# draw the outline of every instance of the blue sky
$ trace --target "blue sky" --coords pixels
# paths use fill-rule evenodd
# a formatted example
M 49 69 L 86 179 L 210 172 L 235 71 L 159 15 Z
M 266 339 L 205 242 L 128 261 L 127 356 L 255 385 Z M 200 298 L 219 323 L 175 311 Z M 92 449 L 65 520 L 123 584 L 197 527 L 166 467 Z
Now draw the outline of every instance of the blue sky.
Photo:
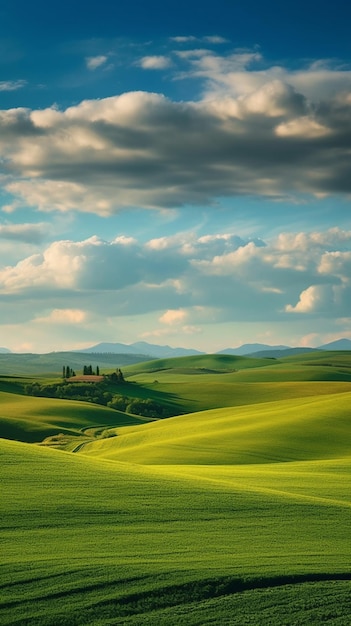
M 316 346 L 343 336 L 351 338 L 351 170 L 351 66 L 349 32 L 351 9 L 343 2 L 231 2 L 152 2 L 52 3 L 3 0 L 0 11 L 0 344 L 14 351 L 42 352 L 87 347 L 100 341 L 133 342 L 138 340 L 195 348 L 210 352 L 250 342 Z

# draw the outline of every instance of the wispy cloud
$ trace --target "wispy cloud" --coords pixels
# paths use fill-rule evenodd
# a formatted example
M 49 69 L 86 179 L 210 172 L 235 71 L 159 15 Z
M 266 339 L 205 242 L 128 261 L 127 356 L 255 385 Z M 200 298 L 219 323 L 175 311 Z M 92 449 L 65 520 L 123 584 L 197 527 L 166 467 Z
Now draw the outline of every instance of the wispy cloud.
M 39 243 L 44 240 L 47 235 L 48 230 L 52 227 L 46 223 L 38 223 L 34 224 L 30 223 L 28 224 L 10 224 L 0 225 L 0 239 L 4 239 L 17 241 L 21 241 L 26 243 L 35 244 Z
M 208 36 L 204 36 L 202 39 L 212 44 L 220 44 L 229 43 L 229 40 L 221 36 L 215 35 L 210 35 Z
M 210 35 L 198 37 L 190 35 L 186 36 L 178 36 L 170 37 L 170 40 L 177 43 L 183 43 L 202 42 L 206 42 L 214 45 L 219 44 L 229 43 L 229 40 L 221 36 L 217 35 Z
M 189 35 L 191 36 L 178 36 L 170 37 L 170 40 L 179 43 L 184 43 L 193 42 L 197 40 L 198 39 L 194 36 Z
M 99 56 L 87 57 L 85 58 L 87 68 L 90 70 L 94 70 L 103 65 L 105 65 L 108 60 L 108 56 L 104 55 L 97 55 Z
M 27 84 L 27 80 L 16 80 L 12 81 L 0 81 L 0 91 L 14 91 L 18 90 L 22 88 Z

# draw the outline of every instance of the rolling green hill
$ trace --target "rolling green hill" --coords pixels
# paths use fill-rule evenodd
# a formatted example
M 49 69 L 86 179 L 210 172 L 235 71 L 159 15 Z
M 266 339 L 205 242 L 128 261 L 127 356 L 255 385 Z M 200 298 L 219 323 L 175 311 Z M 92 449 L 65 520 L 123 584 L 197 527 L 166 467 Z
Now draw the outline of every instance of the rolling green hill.
M 347 626 L 350 584 L 349 495 L 350 459 L 232 466 L 169 465 L 152 467 L 93 458 L 82 454 L 75 455 L 4 440 L 0 443 L 2 470 L 1 530 L 2 538 L 2 594 L 0 606 L 0 621 L 6 625 L 26 623 L 41 626 L 163 623 L 173 626 L 183 624 L 262 624 L 262 611 L 266 612 L 272 625 L 292 624 L 309 623 Z
M 83 402 L 45 398 L 36 398 L 10 393 L 0 392 L 0 432 L 2 437 L 27 442 L 42 442 L 45 438 L 54 436 L 60 433 L 76 437 L 80 436 L 84 430 L 108 426 L 125 425 L 145 423 L 142 419 L 104 407 Z
M 347 456 L 351 450 L 350 410 L 351 402 L 351 392 L 339 395 L 270 402 L 242 407 L 220 409 L 176 417 L 142 426 L 117 429 L 118 437 L 88 444 L 84 448 L 84 454 L 93 454 L 105 458 L 144 464 L 181 465 L 240 465 L 244 464 L 331 459 Z
M 127 366 L 124 370 L 130 375 L 145 372 L 159 372 L 173 370 L 194 374 L 209 373 L 229 373 L 239 369 L 263 367 L 273 364 L 271 359 L 264 359 L 218 354 L 211 354 L 209 355 L 201 355 L 171 358 L 154 360 Z
M 92 364 L 94 368 L 97 365 L 108 371 L 145 360 L 145 356 L 141 355 L 98 353 L 55 352 L 44 354 L 33 354 L 29 353 L 17 354 L 13 353 L 7 354 L 0 354 L 0 375 L 45 376 L 54 376 L 61 375 L 63 366 L 69 365 L 74 370 L 81 371 L 85 365 Z
M 281 359 L 257 358 L 226 355 L 210 355 L 157 360 L 124 367 L 125 375 L 130 379 L 138 381 L 149 381 L 153 380 L 164 381 L 185 382 L 192 375 L 201 375 L 218 382 L 230 381 L 235 382 L 284 382 L 313 380 L 318 381 L 351 381 L 351 353 L 339 352 L 324 353 L 314 352 Z
M 348 626 L 350 621 L 351 563 L 350 523 L 351 519 L 351 354 L 317 353 L 277 360 L 215 355 L 160 360 L 122 368 L 128 380 L 122 390 L 133 398 L 153 398 L 181 415 L 151 422 L 92 403 L 22 396 L 24 379 L 5 377 L 0 382 L 0 442 L 2 497 L 0 501 L 1 567 L 0 623 L 9 626 L 103 626 L 107 625 L 220 626 Z M 59 449 L 60 436 L 69 442 Z M 45 446 L 32 444 L 44 440 Z

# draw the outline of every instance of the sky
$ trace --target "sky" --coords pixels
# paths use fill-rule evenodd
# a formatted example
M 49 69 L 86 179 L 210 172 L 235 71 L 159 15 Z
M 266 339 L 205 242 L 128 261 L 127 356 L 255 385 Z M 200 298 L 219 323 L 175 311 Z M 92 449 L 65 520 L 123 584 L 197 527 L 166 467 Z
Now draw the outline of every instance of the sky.
M 351 7 L 344 0 L 277 2 L 219 0 L 211 2 L 193 0 L 108 2 L 2 0 L 0 11 L 0 345 L 16 352 L 46 352 L 86 348 L 100 342 L 132 343 L 138 341 L 191 348 L 210 353 L 254 342 L 272 345 L 317 346 L 351 334 L 351 50 L 349 34 Z

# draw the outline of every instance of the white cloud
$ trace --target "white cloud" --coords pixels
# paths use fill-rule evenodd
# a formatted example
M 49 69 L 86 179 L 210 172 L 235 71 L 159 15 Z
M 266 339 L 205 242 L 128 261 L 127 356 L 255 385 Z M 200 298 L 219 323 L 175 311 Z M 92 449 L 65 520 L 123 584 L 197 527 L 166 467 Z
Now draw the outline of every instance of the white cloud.
M 317 121 L 306 116 L 281 124 L 276 127 L 276 135 L 283 137 L 317 138 L 331 134 L 331 129 L 328 128 L 317 122 Z
M 217 35 L 209 35 L 201 37 L 194 37 L 196 36 L 179 36 L 171 37 L 170 40 L 179 43 L 192 43 L 196 41 L 202 41 L 210 43 L 215 45 L 220 44 L 229 43 L 229 40 L 221 36 Z
M 36 323 L 59 324 L 80 324 L 86 321 L 87 316 L 85 311 L 77 309 L 55 309 L 50 312 L 50 314 L 44 317 L 38 317 L 34 320 Z
M 139 60 L 138 65 L 144 69 L 149 69 L 154 70 L 165 69 L 171 67 L 172 63 L 171 59 L 169 57 L 160 55 L 148 56 L 143 57 Z
M 256 247 L 252 241 L 239 247 L 235 250 L 231 252 L 215 256 L 210 260 L 194 260 L 192 264 L 202 272 L 209 275 L 219 275 L 223 276 L 232 274 L 234 272 L 238 271 L 239 267 L 241 272 L 243 268 L 253 264 L 258 256 L 262 258 L 261 249 Z
M 349 284 L 351 275 L 351 251 L 344 252 L 340 251 L 327 251 L 322 255 L 318 269 L 321 274 L 333 275 L 339 277 L 343 283 Z
M 211 36 L 207 36 L 203 37 L 203 40 L 213 44 L 218 44 L 229 43 L 229 40 L 221 36 L 215 35 L 209 35 Z
M 184 321 L 187 317 L 187 312 L 183 310 L 167 310 L 159 319 L 160 322 L 164 324 L 171 325 L 183 323 Z
M 47 246 L 41 253 L 29 255 L 0 269 L 0 322 L 15 324 L 43 321 L 47 324 L 74 326 L 78 329 L 99 318 L 117 320 L 121 317 L 154 315 L 154 322 L 166 331 L 189 334 L 203 328 L 203 324 L 258 321 L 272 323 L 308 315 L 316 319 L 347 319 L 351 308 L 351 243 L 349 230 L 331 229 L 309 233 L 282 234 L 267 242 L 245 240 L 230 232 L 197 236 L 193 231 L 146 242 L 122 235 L 117 236 L 111 241 L 105 241 L 95 236 L 78 242 L 67 240 L 57 241 Z M 77 336 L 74 341 L 84 340 Z
M 175 55 L 181 59 L 190 60 L 194 58 L 200 58 L 209 54 L 210 50 L 203 48 L 199 48 L 201 49 L 194 49 L 184 50 L 174 51 Z
M 186 43 L 196 41 L 197 38 L 194 36 L 175 36 L 170 38 L 171 41 L 174 41 L 178 43 Z
M 61 111 L 55 107 L 33 111 L 22 108 L 0 111 L 0 151 L 5 190 L 14 197 L 4 208 L 9 212 L 20 206 L 29 205 L 43 211 L 82 211 L 108 215 L 126 207 L 143 207 L 162 211 L 184 205 L 210 205 L 220 196 L 254 195 L 290 199 L 305 193 L 320 197 L 334 193 L 351 194 L 351 183 L 345 160 L 350 149 L 351 101 L 344 93 L 351 88 L 351 72 L 328 69 L 291 71 L 279 66 L 257 70 L 251 68 L 263 63 L 258 52 L 242 51 L 223 57 L 202 50 L 200 56 L 182 59 L 191 67 L 187 76 L 197 76 L 205 82 L 204 97 L 196 102 L 172 101 L 157 93 L 133 92 L 98 100 L 85 101 Z M 170 62 L 167 56 L 144 57 L 144 66 L 160 69 Z
M 45 223 L 24 223 L 22 224 L 6 224 L 0 225 L 0 239 L 15 240 L 34 244 L 43 241 L 48 232 L 51 228 L 49 224 Z
M 334 291 L 332 286 L 328 285 L 312 285 L 302 292 L 301 292 L 298 303 L 295 306 L 287 305 L 285 310 L 290 313 L 320 313 L 326 311 L 328 307 L 332 307 L 334 300 Z
M 13 81 L 0 81 L 0 92 L 3 91 L 15 91 L 24 87 L 27 83 L 27 81 L 23 80 L 15 80 Z
M 106 64 L 107 60 L 108 60 L 108 56 L 104 55 L 97 55 L 99 56 L 90 57 L 86 57 L 85 62 L 86 60 L 86 65 L 89 70 L 94 70 L 103 65 Z

